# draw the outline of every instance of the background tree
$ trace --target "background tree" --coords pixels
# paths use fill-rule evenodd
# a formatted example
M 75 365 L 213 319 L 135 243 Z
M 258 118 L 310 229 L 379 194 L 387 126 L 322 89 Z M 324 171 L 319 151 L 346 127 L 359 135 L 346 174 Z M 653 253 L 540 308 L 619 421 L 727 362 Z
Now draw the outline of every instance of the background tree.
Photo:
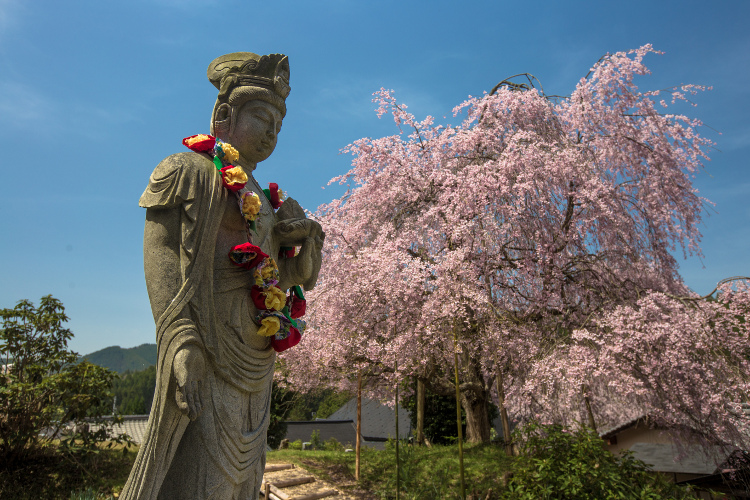
M 580 377 L 549 378 L 550 367 L 559 365 L 576 342 L 573 333 L 587 328 L 594 336 L 603 333 L 591 326 L 618 308 L 633 305 L 649 292 L 688 295 L 671 252 L 679 246 L 685 255 L 699 255 L 701 209 L 704 202 L 691 183 L 712 143 L 697 134 L 698 120 L 662 111 L 703 88 L 689 85 L 661 91 L 640 91 L 635 79 L 649 73 L 642 59 L 654 50 L 648 45 L 637 50 L 610 54 L 598 61 L 568 97 L 548 97 L 529 75 L 525 84 L 505 79 L 489 94 L 467 100 L 453 111 L 463 118 L 459 125 L 436 126 L 431 116 L 419 122 L 385 89 L 375 94 L 379 116 L 390 112 L 401 133 L 395 136 L 355 141 L 346 150 L 354 155 L 351 171 L 334 180 L 351 186 L 342 198 L 320 208 L 317 216 L 327 233 L 327 246 L 321 282 L 309 296 L 310 326 L 305 341 L 285 355 L 295 382 L 301 385 L 328 380 L 350 385 L 359 369 L 369 373 L 376 383 L 369 389 L 374 395 L 409 377 L 423 380 L 433 392 L 447 395 L 452 390 L 453 336 L 458 337 L 461 404 L 466 409 L 467 441 L 489 440 L 487 409 L 499 370 L 512 412 L 523 417 L 535 412 L 547 420 L 568 419 L 604 424 L 616 419 L 616 411 L 601 411 L 610 401 L 591 391 L 610 382 L 592 372 Z M 727 401 L 720 397 L 709 404 L 719 407 Z M 550 402 L 549 393 L 561 397 Z
M 454 444 L 458 437 L 456 419 L 456 403 L 455 396 L 443 396 L 426 391 L 425 398 L 424 435 L 431 444 Z M 412 429 L 417 429 L 417 392 L 415 387 L 412 392 L 402 399 L 402 406 L 409 411 L 409 416 Z M 462 412 L 463 427 L 465 433 L 465 412 Z M 492 421 L 492 415 L 489 420 Z
M 647 293 L 633 304 L 621 305 L 594 319 L 586 327 L 574 331 L 568 347 L 558 350 L 554 358 L 532 365 L 528 379 L 542 388 L 525 388 L 526 399 L 522 406 L 534 414 L 553 402 L 565 408 L 581 397 L 574 388 L 586 383 L 597 418 L 607 422 L 620 422 L 646 414 L 652 423 L 671 430 L 680 437 L 680 442 L 699 441 L 746 449 L 750 444 L 747 432 L 748 418 L 743 412 L 743 404 L 750 400 L 750 330 L 745 319 L 750 311 L 750 286 L 744 281 L 719 285 L 717 295 L 710 300 L 696 296 L 682 298 L 656 292 Z M 564 421 L 562 414 L 553 420 Z
M 294 393 L 282 387 L 274 380 L 271 397 L 270 412 L 270 421 L 267 433 L 267 438 L 268 446 L 274 449 L 278 447 L 286 435 L 287 429 L 286 421 L 291 410 L 294 404 Z
M 150 413 L 155 390 L 156 378 L 156 373 L 155 364 L 143 370 L 134 372 L 128 371 L 114 379 L 112 387 L 118 413 L 124 415 L 142 415 Z
M 67 343 L 73 334 L 62 325 L 67 320 L 62 303 L 50 295 L 41 298 L 38 309 L 30 301 L 22 300 L 12 309 L 1 309 L 2 327 L 0 331 L 0 440 L 0 459 L 9 464 L 40 452 L 55 440 L 63 439 L 62 444 L 72 449 L 86 451 L 95 449 L 98 443 L 108 439 L 119 441 L 119 436 L 110 436 L 112 421 L 104 422 L 100 417 L 111 410 L 111 383 L 115 373 L 86 361 L 77 363 L 78 354 L 67 349 Z M 98 423 L 102 426 L 95 432 L 89 430 L 89 423 Z

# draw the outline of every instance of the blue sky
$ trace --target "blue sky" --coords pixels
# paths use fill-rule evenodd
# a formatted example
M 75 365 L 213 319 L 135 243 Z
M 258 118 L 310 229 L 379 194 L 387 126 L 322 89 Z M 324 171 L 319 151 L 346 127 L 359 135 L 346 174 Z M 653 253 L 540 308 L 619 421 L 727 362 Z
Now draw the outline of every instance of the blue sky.
M 445 116 L 469 95 L 478 95 L 509 75 L 528 71 L 539 78 L 548 94 L 567 94 L 602 54 L 651 44 L 666 54 L 646 58 L 653 75 L 641 81 L 642 88 L 656 89 L 687 83 L 714 86 L 714 90 L 696 97 L 697 108 L 679 109 L 706 122 L 703 133 L 718 144 L 694 186 L 717 205 L 703 224 L 704 259 L 681 260 L 681 271 L 691 289 L 706 294 L 721 277 L 750 274 L 746 256 L 750 243 L 750 123 L 750 2 L 482 2 L 325 0 L 256 2 L 179 0 L 77 1 L 0 0 L 0 130 L 5 145 L 0 167 L 0 307 L 13 307 L 18 300 L 51 294 L 64 302 L 73 332 L 72 348 L 84 354 L 113 344 L 128 347 L 154 341 L 154 328 L 143 277 L 142 236 L 145 212 L 137 203 L 153 168 L 164 157 L 183 150 L 180 141 L 185 136 L 206 132 L 216 92 L 205 76 L 209 61 L 228 52 L 285 53 L 290 57 L 292 91 L 287 101 L 288 111 L 275 154 L 255 171 L 262 186 L 275 181 L 309 210 L 342 194 L 338 186 L 323 188 L 329 179 L 348 170 L 349 159 L 338 151 L 356 139 L 396 133 L 391 119 L 377 120 L 370 94 L 382 87 L 391 88 L 416 116 Z

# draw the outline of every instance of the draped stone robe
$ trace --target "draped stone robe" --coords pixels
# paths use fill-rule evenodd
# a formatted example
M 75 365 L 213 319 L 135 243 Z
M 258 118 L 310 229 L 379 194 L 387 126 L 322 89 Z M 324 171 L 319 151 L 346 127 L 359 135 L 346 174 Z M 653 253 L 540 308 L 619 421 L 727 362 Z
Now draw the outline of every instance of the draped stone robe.
M 242 217 L 234 194 L 222 187 L 220 175 L 207 155 L 190 152 L 169 156 L 156 167 L 139 205 L 150 210 L 171 210 L 180 220 L 179 255 L 180 289 L 155 323 L 158 350 L 157 385 L 145 439 L 120 499 L 209 499 L 256 499 L 263 473 L 275 352 L 268 338 L 257 336 L 257 326 L 252 319 L 257 312 L 248 293 L 253 281 L 252 272 L 230 264 L 228 253 L 232 246 L 247 241 Z M 173 374 L 173 361 L 180 348 L 189 344 L 197 345 L 205 356 L 204 411 L 192 422 L 178 408 L 175 399 L 176 384 Z M 252 178 L 246 187 L 257 192 L 263 202 L 253 242 L 269 255 L 278 256 L 279 247 L 271 235 L 275 220 L 273 208 Z

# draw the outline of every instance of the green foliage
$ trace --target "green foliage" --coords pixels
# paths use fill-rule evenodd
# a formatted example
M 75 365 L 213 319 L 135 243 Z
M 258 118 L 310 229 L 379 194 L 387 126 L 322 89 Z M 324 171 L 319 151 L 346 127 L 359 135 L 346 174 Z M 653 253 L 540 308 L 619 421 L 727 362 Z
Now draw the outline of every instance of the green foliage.
M 294 393 L 294 400 L 293 405 L 288 415 L 288 420 L 297 421 L 308 421 L 317 418 L 327 418 L 353 397 L 349 392 L 332 389 L 321 389 L 304 394 Z
M 78 355 L 66 347 L 73 333 L 62 325 L 68 320 L 61 302 L 51 296 L 44 296 L 37 309 L 29 300 L 22 300 L 12 309 L 0 309 L 1 326 L 0 333 L 0 364 L 5 367 L 0 374 L 0 461 L 7 463 L 23 460 L 47 447 L 54 441 L 61 440 L 61 450 L 71 452 L 97 452 L 97 444 L 107 439 L 107 433 L 114 421 L 102 419 L 111 399 L 110 387 L 115 373 L 86 361 L 77 363 Z M 101 425 L 97 431 L 90 430 L 92 423 Z
M 345 391 L 329 390 L 324 392 L 326 394 L 318 406 L 315 417 L 325 419 L 337 411 L 353 397 L 352 394 Z
M 320 438 L 319 434 L 320 434 L 319 430 L 316 429 L 311 432 L 310 442 L 312 449 L 317 450 L 322 450 L 323 448 L 323 444 Z
M 604 443 L 593 430 L 584 428 L 574 431 L 558 426 L 543 426 L 531 423 L 515 436 L 521 443 L 521 455 L 513 469 L 513 475 L 508 484 L 503 498 L 518 500 L 563 499 L 591 500 L 638 499 L 650 500 L 692 498 L 688 490 L 671 484 L 660 476 L 649 472 L 647 465 L 627 454 L 615 456 L 604 448 Z
M 157 348 L 156 344 L 143 344 L 139 346 L 130 348 L 122 348 L 118 346 L 111 346 L 86 355 L 83 357 L 90 362 L 107 368 L 121 374 L 129 371 L 134 372 L 141 371 L 152 365 L 155 365 L 157 360 Z
M 339 442 L 335 437 L 331 437 L 323 443 L 323 449 L 330 451 L 334 451 L 343 452 L 345 449 L 344 445 Z
M 456 421 L 456 405 L 455 396 L 444 396 L 436 394 L 426 389 L 425 394 L 425 401 L 424 434 L 431 443 L 438 444 L 450 444 L 456 442 L 458 435 Z M 416 432 L 417 424 L 417 407 L 416 382 L 413 391 L 401 400 L 401 405 L 408 410 L 412 429 Z M 499 414 L 497 407 L 491 401 L 488 407 L 488 417 L 491 424 Z M 466 419 L 465 412 L 462 407 L 462 430 L 465 437 L 466 425 Z
M 103 449 L 97 454 L 73 455 L 48 452 L 30 457 L 22 463 L 16 462 L 9 465 L 0 462 L 0 499 L 29 500 L 59 500 L 82 499 L 111 500 L 121 491 L 132 467 L 136 454 L 132 451 L 125 453 L 120 449 Z
M 270 448 L 276 450 L 286 435 L 287 429 L 286 421 L 288 415 L 292 408 L 294 399 L 294 394 L 290 391 L 281 387 L 274 380 L 272 388 L 270 411 L 270 422 L 267 434 L 267 441 Z
M 396 482 L 395 440 L 382 451 L 363 446 L 361 458 L 361 479 L 358 483 L 354 481 L 355 454 L 327 450 L 299 451 L 292 449 L 270 452 L 267 457 L 269 462 L 292 462 L 304 467 L 325 480 L 334 480 L 338 487 L 359 498 L 395 498 Z M 399 451 L 401 466 L 401 499 L 409 500 L 459 499 L 460 495 L 457 446 L 440 446 L 424 447 L 402 444 Z M 502 478 L 511 468 L 514 458 L 506 456 L 502 448 L 494 445 L 465 445 L 466 478 L 469 486 L 467 493 L 473 494 L 475 498 L 486 498 L 497 499 L 502 486 Z M 486 497 L 491 489 L 493 494 Z
M 112 391 L 116 399 L 118 413 L 125 415 L 141 415 L 150 413 L 154 395 L 156 382 L 156 366 L 150 366 L 144 370 L 135 372 L 127 372 L 113 381 Z

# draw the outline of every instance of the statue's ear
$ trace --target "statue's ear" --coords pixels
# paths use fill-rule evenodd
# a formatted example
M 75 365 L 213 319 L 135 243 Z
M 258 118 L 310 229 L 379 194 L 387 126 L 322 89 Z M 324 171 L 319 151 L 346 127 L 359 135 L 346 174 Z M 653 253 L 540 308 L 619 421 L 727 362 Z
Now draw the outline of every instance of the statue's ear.
M 214 136 L 219 137 L 226 138 L 230 130 L 232 107 L 226 103 L 222 103 L 217 108 L 214 117 L 214 122 L 213 126 L 214 130 Z

